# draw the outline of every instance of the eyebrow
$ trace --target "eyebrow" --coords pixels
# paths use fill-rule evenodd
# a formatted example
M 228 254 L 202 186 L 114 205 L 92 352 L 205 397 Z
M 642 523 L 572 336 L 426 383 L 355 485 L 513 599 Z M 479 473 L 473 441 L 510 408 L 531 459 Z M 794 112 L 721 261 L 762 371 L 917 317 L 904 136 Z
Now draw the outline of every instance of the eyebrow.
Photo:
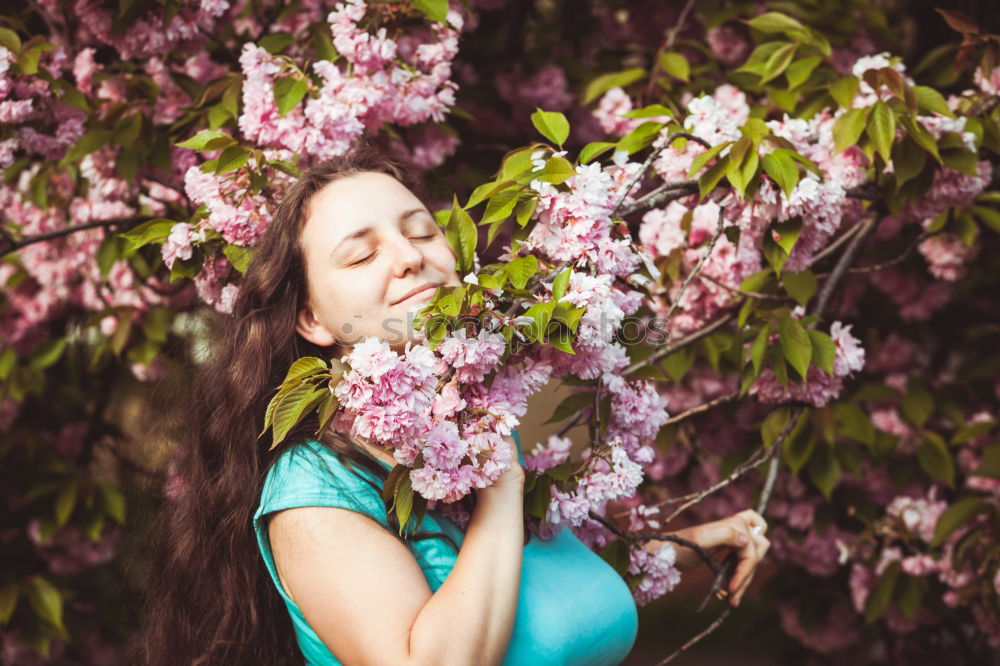
M 335 244 L 334 248 L 331 253 L 331 258 L 347 243 L 365 237 L 375 230 L 369 225 L 355 231 L 342 238 L 339 242 Z M 402 213 L 399 218 L 400 223 L 404 221 L 417 214 L 427 212 L 425 208 L 421 207 L 408 210 Z

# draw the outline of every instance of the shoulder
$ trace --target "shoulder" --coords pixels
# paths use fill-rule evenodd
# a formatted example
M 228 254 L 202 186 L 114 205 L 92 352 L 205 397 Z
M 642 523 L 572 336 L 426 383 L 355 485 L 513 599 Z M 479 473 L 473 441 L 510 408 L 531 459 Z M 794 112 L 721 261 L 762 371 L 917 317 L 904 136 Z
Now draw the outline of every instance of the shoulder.
M 320 506 L 346 508 L 366 514 L 381 523 L 385 523 L 385 511 L 381 496 L 381 480 L 368 470 L 351 464 L 326 446 L 314 440 L 307 440 L 295 444 L 283 452 L 276 458 L 267 471 L 261 493 L 259 506 L 255 518 L 281 510 L 307 506 Z

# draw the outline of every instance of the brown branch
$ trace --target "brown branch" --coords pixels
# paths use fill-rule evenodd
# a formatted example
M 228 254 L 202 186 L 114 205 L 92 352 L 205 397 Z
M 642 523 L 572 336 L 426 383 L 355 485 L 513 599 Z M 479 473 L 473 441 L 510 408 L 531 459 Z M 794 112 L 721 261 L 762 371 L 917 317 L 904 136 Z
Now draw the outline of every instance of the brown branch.
M 734 317 L 734 313 L 730 311 L 703 327 L 689 334 L 675 343 L 661 348 L 646 358 L 634 363 L 624 370 L 623 374 L 628 375 L 677 351 L 709 335 L 727 323 Z
M 817 299 L 813 314 L 821 317 L 836 286 L 845 274 L 850 264 L 860 249 L 863 242 L 875 226 L 875 217 L 869 217 L 860 223 L 862 227 L 854 236 L 832 272 L 829 279 L 824 285 Z
M 661 56 L 673 46 L 679 33 L 684 27 L 688 17 L 695 3 L 694 0 L 688 0 L 678 16 L 677 20 L 673 26 L 668 30 L 663 43 L 657 51 L 654 57 L 653 67 L 649 79 L 645 96 L 646 99 L 652 98 L 655 89 L 657 77 L 659 73 Z
M 698 276 L 702 279 L 710 281 L 732 293 L 738 295 L 762 300 L 779 301 L 785 301 L 789 298 L 773 294 L 766 294 L 758 292 L 746 291 L 727 285 L 716 278 L 706 274 Z
M 739 391 L 737 390 L 714 399 L 701 405 L 686 410 L 680 414 L 670 418 L 662 424 L 665 426 L 680 422 L 698 414 L 707 411 L 712 408 L 735 399 L 739 396 Z
M 131 218 L 118 218 L 106 220 L 93 221 L 67 227 L 23 238 L 10 246 L 0 249 L 0 259 L 25 247 L 32 244 L 68 235 L 83 230 L 100 227 L 108 227 L 133 223 L 141 223 L 155 218 Z
M 777 452 L 781 450 L 784 441 L 801 414 L 802 407 L 795 407 L 788 421 L 779 433 L 765 456 L 760 462 L 770 459 L 773 467 L 769 471 L 764 493 L 757 505 L 757 512 L 763 514 L 766 508 L 776 476 L 777 462 L 779 458 Z M 723 588 L 729 582 L 737 564 L 738 558 L 734 550 L 725 559 L 716 574 L 710 591 L 704 599 L 698 610 L 703 609 L 711 597 L 715 596 L 723 598 L 727 595 Z M 695 644 L 709 635 L 721 626 L 732 611 L 732 607 L 727 605 L 718 616 L 707 628 L 685 643 L 679 648 L 662 660 L 659 664 L 664 664 L 668 663 Z
M 666 183 L 658 187 L 637 200 L 630 206 L 624 209 L 621 214 L 623 217 L 654 208 L 662 204 L 682 198 L 698 192 L 698 183 L 692 180 Z
M 683 138 L 700 143 L 707 148 L 711 147 L 708 142 L 696 136 L 686 132 L 677 132 L 668 136 L 662 145 L 651 152 L 636 175 L 626 188 L 611 213 L 611 217 L 614 217 L 628 196 L 637 184 L 644 176 L 646 172 L 661 152 L 671 145 L 675 141 L 680 138 Z
M 851 238 L 863 225 L 859 222 L 840 235 L 839 237 L 822 250 L 814 255 L 810 262 L 813 265 L 832 254 Z

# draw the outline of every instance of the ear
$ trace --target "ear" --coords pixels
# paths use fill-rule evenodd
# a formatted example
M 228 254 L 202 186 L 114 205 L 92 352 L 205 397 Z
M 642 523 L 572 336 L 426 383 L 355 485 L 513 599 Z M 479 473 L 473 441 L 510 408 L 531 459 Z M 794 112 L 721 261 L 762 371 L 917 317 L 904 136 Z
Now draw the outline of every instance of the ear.
M 296 332 L 306 340 L 319 346 L 332 346 L 336 341 L 334 337 L 330 332 L 315 316 L 312 309 L 308 306 L 301 308 L 296 318 Z

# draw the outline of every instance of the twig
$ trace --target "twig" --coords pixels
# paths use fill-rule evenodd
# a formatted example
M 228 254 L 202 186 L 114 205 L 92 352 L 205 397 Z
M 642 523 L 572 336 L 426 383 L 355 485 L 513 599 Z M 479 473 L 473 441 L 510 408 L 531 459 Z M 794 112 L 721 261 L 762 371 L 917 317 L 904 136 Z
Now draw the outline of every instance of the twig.
M 869 217 L 859 224 L 863 226 L 854 236 L 832 272 L 830 277 L 824 285 L 817 299 L 815 308 L 813 313 L 818 317 L 822 315 L 836 286 L 843 277 L 865 239 L 874 227 L 874 217 Z
M 614 217 L 628 196 L 637 184 L 644 176 L 646 172 L 661 152 L 671 145 L 676 139 L 683 138 L 700 143 L 707 148 L 712 147 L 708 142 L 696 136 L 686 132 L 677 132 L 668 136 L 662 144 L 651 152 L 636 175 L 623 192 L 620 198 L 611 213 L 611 217 Z
M 645 195 L 621 212 L 622 217 L 654 208 L 662 204 L 689 196 L 698 192 L 698 183 L 692 180 L 663 184 Z
M 0 250 L 0 259 L 31 244 L 64 236 L 83 230 L 99 227 L 109 227 L 123 224 L 144 222 L 154 218 L 118 218 L 114 219 L 94 221 L 66 227 L 24 238 L 10 246 Z
M 647 542 L 653 540 L 668 541 L 691 549 L 717 574 L 721 569 L 719 562 L 707 551 L 697 543 L 671 533 L 637 533 L 624 530 L 593 511 L 589 511 L 590 518 L 600 523 L 622 540 Z
M 674 652 L 658 662 L 656 666 L 662 666 L 667 664 L 698 642 L 715 631 L 727 618 L 731 612 L 731 608 L 727 606 L 713 622 L 711 625 L 684 644 Z
M 788 300 L 788 298 L 773 294 L 766 294 L 758 292 L 746 291 L 727 285 L 716 278 L 707 274 L 703 274 L 698 277 L 712 282 L 721 287 L 737 295 L 763 300 L 778 301 L 784 301 Z
M 760 462 L 771 459 L 774 472 L 769 469 L 768 478 L 765 487 L 765 492 L 758 503 L 757 509 L 759 514 L 765 511 L 776 474 L 778 457 L 776 452 L 780 451 L 784 440 L 798 419 L 802 408 L 797 406 L 793 411 L 788 421 L 778 434 L 769 450 Z M 663 664 L 668 663 L 702 639 L 709 635 L 722 625 L 732 611 L 732 607 L 727 605 L 719 615 L 708 627 L 658 663 Z M 699 610 L 703 608 L 709 599 L 721 591 L 723 586 L 728 583 L 737 563 L 735 550 L 726 557 L 715 577 L 711 590 L 703 601 Z
M 662 426 L 665 426 L 680 422 L 700 413 L 707 411 L 712 408 L 735 399 L 739 396 L 739 391 L 737 390 L 714 399 L 701 405 L 686 410 L 680 414 L 669 418 Z
M 636 362 L 626 368 L 623 374 L 628 375 L 677 351 L 709 335 L 727 323 L 734 317 L 734 313 L 730 311 L 703 327 L 689 334 L 675 343 L 661 348 L 644 359 Z
M 839 236 L 835 241 L 813 256 L 810 263 L 815 264 L 835 252 L 855 234 L 861 227 L 861 223 L 857 223 Z
M 678 35 L 684 27 L 688 17 L 694 5 L 694 0 L 688 0 L 678 16 L 677 20 L 674 24 L 667 32 L 664 42 L 657 51 L 654 57 L 654 61 L 646 91 L 645 98 L 648 99 L 652 97 L 654 92 L 657 78 L 659 73 L 661 56 L 672 47 L 675 42 Z

